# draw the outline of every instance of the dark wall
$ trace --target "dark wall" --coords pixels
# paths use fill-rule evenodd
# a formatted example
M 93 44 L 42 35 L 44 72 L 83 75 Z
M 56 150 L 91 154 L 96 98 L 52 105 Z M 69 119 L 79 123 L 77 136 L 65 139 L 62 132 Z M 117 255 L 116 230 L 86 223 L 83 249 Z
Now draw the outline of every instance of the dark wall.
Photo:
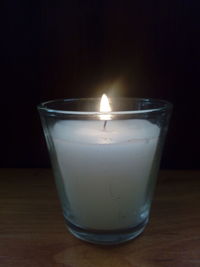
M 199 82 L 200 26 L 199 13 L 200 5 L 198 1 L 174 0 L 153 1 L 145 0 L 135 1 L 101 0 L 53 1 L 20 1 L 8 0 L 4 5 L 2 21 L 1 42 L 1 61 L 3 65 L 3 70 L 1 81 L 1 157 L 1 167 L 40 167 L 49 166 L 49 160 L 36 106 L 40 102 L 54 98 L 67 97 L 99 97 L 104 91 L 112 95 L 139 97 L 162 98 L 173 102 L 174 110 L 162 162 L 162 168 L 199 168 L 199 139 L 200 135 L 199 124 Z

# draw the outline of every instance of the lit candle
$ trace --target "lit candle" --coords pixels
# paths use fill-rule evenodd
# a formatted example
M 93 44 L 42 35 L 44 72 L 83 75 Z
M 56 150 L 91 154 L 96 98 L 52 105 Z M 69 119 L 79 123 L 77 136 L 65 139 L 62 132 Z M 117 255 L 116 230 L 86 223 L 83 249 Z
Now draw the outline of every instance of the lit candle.
M 126 228 L 141 223 L 142 217 L 147 217 L 146 213 L 148 212 L 150 203 L 146 199 L 148 183 L 155 154 L 158 143 L 160 128 L 156 125 L 146 120 L 141 119 L 112 120 L 111 109 L 108 99 L 104 96 L 103 98 L 105 102 L 101 104 L 100 115 L 99 120 L 65 120 L 56 122 L 52 129 L 52 138 L 56 153 L 58 163 L 63 181 L 64 187 L 69 204 L 70 213 L 66 215 L 67 219 L 77 226 L 99 230 L 113 230 Z M 106 127 L 104 121 L 107 121 Z

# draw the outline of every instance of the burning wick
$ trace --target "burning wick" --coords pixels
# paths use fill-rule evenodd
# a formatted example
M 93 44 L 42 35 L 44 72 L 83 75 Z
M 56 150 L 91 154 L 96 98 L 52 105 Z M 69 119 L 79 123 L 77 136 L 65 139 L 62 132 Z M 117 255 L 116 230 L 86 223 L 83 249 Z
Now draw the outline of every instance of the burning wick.
M 101 99 L 100 106 L 100 112 L 104 114 L 101 114 L 100 116 L 100 120 L 104 120 L 104 122 L 103 129 L 105 130 L 107 123 L 108 120 L 111 120 L 111 115 L 107 113 L 111 112 L 111 109 L 108 98 L 104 93 Z
M 104 126 L 103 127 L 105 131 L 105 129 L 107 124 L 107 120 L 104 121 Z

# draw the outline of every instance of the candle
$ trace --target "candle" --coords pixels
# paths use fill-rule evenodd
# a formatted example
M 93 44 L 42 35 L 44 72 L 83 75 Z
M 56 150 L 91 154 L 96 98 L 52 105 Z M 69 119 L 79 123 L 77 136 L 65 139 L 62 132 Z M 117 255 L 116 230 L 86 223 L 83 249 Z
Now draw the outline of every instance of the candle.
M 157 149 L 160 130 L 158 126 L 144 119 L 111 120 L 110 109 L 105 109 L 100 116 L 99 120 L 62 120 L 58 121 L 52 126 L 51 133 L 53 144 L 56 152 L 57 162 L 61 175 L 64 188 L 69 204 L 70 211 L 65 215 L 70 222 L 80 227 L 98 230 L 112 230 L 121 229 L 138 225 L 143 219 L 148 217 L 150 201 L 147 195 L 147 189 L 155 154 Z M 104 119 L 107 122 L 105 127 Z

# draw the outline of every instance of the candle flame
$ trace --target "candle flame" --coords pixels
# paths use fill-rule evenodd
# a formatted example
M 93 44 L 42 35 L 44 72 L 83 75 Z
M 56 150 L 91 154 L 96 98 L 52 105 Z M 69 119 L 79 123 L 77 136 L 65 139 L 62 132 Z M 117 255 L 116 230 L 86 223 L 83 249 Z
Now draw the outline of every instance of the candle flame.
M 107 114 L 107 113 L 111 112 L 111 108 L 110 106 L 108 97 L 104 94 L 103 93 L 100 103 L 100 112 L 105 114 L 101 115 L 100 114 L 100 119 L 103 120 L 109 120 L 111 119 L 111 115 Z

